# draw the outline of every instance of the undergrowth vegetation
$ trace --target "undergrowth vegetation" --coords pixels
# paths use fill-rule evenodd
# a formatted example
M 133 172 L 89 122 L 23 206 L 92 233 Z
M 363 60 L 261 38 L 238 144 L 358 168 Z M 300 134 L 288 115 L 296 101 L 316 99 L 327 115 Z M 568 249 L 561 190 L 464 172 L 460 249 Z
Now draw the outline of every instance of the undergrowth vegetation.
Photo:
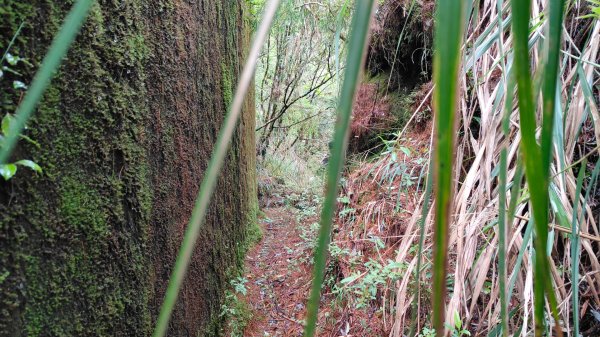
M 226 324 L 223 330 L 226 335 L 232 337 L 244 337 L 244 332 L 252 318 L 252 311 L 248 304 L 242 297 L 246 295 L 247 291 L 245 285 L 248 280 L 242 277 L 232 278 L 230 282 L 230 288 L 226 290 L 225 296 L 225 300 L 221 307 L 221 317 L 225 320 Z
M 517 75 L 529 70 L 515 69 L 515 44 L 510 2 L 476 1 L 465 4 L 462 43 L 455 89 L 457 113 L 456 144 L 444 150 L 455 170 L 448 170 L 450 194 L 447 233 L 433 239 L 434 207 L 439 199 L 433 197 L 431 183 L 438 188 L 440 180 L 427 182 L 432 147 L 440 133 L 455 133 L 448 120 L 442 121 L 447 130 L 435 129 L 429 118 L 435 86 L 430 81 L 431 32 L 424 28 L 433 21 L 433 2 L 384 1 L 375 18 L 396 18 L 394 29 L 385 21 L 375 21 L 367 66 L 370 75 L 358 89 L 351 127 L 350 151 L 359 154 L 352 156 L 338 201 L 336 226 L 330 243 L 328 269 L 337 268 L 340 275 L 324 284 L 342 299 L 333 304 L 354 312 L 366 308 L 368 320 L 381 323 L 392 336 L 433 334 L 432 308 L 446 324 L 441 327 L 457 337 L 470 334 L 492 336 L 540 334 L 552 328 L 569 336 L 592 336 L 598 333 L 598 264 L 597 191 L 597 140 L 599 26 L 594 2 L 570 1 L 564 6 L 564 20 L 557 16 L 561 2 L 552 3 L 554 13 L 549 15 L 550 2 L 533 1 L 528 16 L 528 52 L 532 75 L 532 102 L 527 119 L 535 124 L 522 128 L 523 108 L 517 108 L 527 94 L 516 93 Z M 446 234 L 448 242 L 441 249 L 446 252 L 448 265 L 442 269 L 446 275 L 442 278 L 447 298 L 431 292 L 434 272 L 433 249 Z M 548 186 L 548 226 L 535 226 L 530 202 L 543 198 L 547 178 Z M 529 173 L 523 158 L 547 151 L 548 177 L 538 176 L 542 166 Z M 547 86 L 553 71 L 547 68 L 552 43 L 559 47 L 556 91 Z M 401 58 L 418 42 L 424 49 L 418 58 Z M 540 146 L 521 140 L 537 133 Z M 435 297 L 447 300 L 443 311 L 432 302 Z M 420 75 L 402 70 L 414 64 L 423 71 Z M 558 19 L 566 29 L 557 33 L 555 26 Z M 523 146 L 539 147 L 528 154 Z M 337 331 L 343 331 L 345 321 L 338 322 Z M 349 331 L 361 334 L 358 324 Z M 548 100 L 557 103 L 548 111 Z
M 586 14 L 594 9 L 586 2 L 568 2 L 565 8 L 565 30 L 560 47 L 560 64 L 555 100 L 552 151 L 549 181 L 548 273 L 535 271 L 537 249 L 533 242 L 544 238 L 534 226 L 530 213 L 531 188 L 522 180 L 525 170 L 521 155 L 521 134 L 514 81 L 509 73 L 514 59 L 511 32 L 510 2 L 477 1 L 467 9 L 465 40 L 459 75 L 457 144 L 450 151 L 454 165 L 452 188 L 456 193 L 450 204 L 447 251 L 449 260 L 444 285 L 449 295 L 443 317 L 451 334 L 460 335 L 463 330 L 477 335 L 498 336 L 505 334 L 528 335 L 537 323 L 536 333 L 549 329 L 558 329 L 568 336 L 593 336 L 599 332 L 595 313 L 599 305 L 597 292 L 598 230 L 595 219 L 597 200 L 595 189 L 597 152 L 598 58 L 598 22 Z M 433 212 L 422 174 L 428 171 L 430 141 L 427 121 L 417 126 L 412 118 L 413 128 L 407 131 L 412 135 L 422 135 L 418 142 L 426 149 L 421 154 L 420 164 L 408 174 L 418 182 L 403 191 L 404 179 L 392 168 L 410 142 L 402 132 L 392 145 L 394 156 L 384 150 L 369 162 L 360 162 L 349 180 L 354 188 L 348 192 L 356 201 L 353 206 L 359 219 L 342 217 L 345 206 L 339 206 L 340 222 L 352 229 L 369 229 L 365 234 L 392 237 L 386 243 L 388 254 L 406 266 L 403 280 L 388 280 L 388 295 L 379 297 L 379 308 L 395 307 L 387 312 L 393 336 L 420 333 L 427 336 L 433 299 L 440 296 L 430 293 L 432 279 L 431 248 L 440 242 L 432 240 Z M 536 0 L 532 5 L 529 44 L 535 89 L 542 88 L 544 63 L 547 59 L 548 3 Z M 544 293 L 533 293 L 540 283 L 536 278 L 547 278 L 548 306 L 544 305 Z M 430 105 L 428 94 L 415 102 L 414 117 Z M 559 321 L 550 316 L 553 303 L 557 304 Z M 538 311 L 541 295 L 543 316 L 532 317 Z M 389 226 L 400 222 L 400 227 Z
M 316 5 L 297 0 L 283 1 L 257 67 L 256 83 L 257 133 L 257 153 L 259 161 L 259 188 L 278 185 L 291 189 L 319 193 L 324 169 L 329 155 L 329 142 L 333 129 L 337 93 L 343 68 L 343 56 L 345 52 L 345 43 L 348 33 L 347 23 L 350 13 L 350 1 L 344 0 L 320 2 Z
M 554 123 L 549 183 L 548 270 L 548 288 L 534 295 L 534 278 L 544 277 L 542 268 L 534 273 L 539 240 L 546 240 L 540 227 L 534 228 L 529 202 L 533 191 L 524 183 L 536 180 L 530 177 L 524 182 L 525 168 L 521 154 L 521 136 L 517 104 L 516 83 L 511 74 L 514 50 L 511 29 L 510 3 L 478 1 L 466 9 L 464 47 L 461 53 L 457 84 L 457 106 L 459 110 L 456 145 L 448 152 L 455 167 L 450 188 L 456 192 L 450 202 L 447 251 L 449 261 L 444 285 L 448 293 L 447 306 L 441 316 L 451 334 L 459 336 L 469 333 L 496 336 L 507 334 L 528 334 L 538 322 L 537 333 L 558 323 L 546 309 L 539 316 L 540 296 L 549 298 L 548 307 L 558 304 L 559 329 L 566 335 L 593 335 L 599 326 L 594 314 L 599 306 L 595 270 L 598 259 L 595 186 L 596 178 L 597 139 L 598 21 L 588 14 L 594 10 L 590 3 L 570 1 L 565 8 L 565 30 L 561 45 Z M 432 281 L 433 214 L 426 182 L 433 134 L 428 118 L 421 115 L 431 110 L 432 85 L 426 83 L 404 96 L 409 114 L 398 125 L 381 123 L 385 118 L 376 119 L 378 110 L 400 112 L 398 107 L 390 108 L 385 82 L 392 83 L 389 64 L 381 55 L 374 63 L 387 65 L 368 69 L 385 73 L 366 81 L 359 90 L 354 112 L 353 135 L 369 131 L 376 141 L 359 150 L 372 150 L 369 159 L 358 155 L 350 166 L 351 173 L 342 183 L 342 196 L 338 198 L 337 227 L 330 246 L 328 267 L 341 264 L 342 276 L 332 285 L 336 293 L 352 293 L 351 300 L 338 303 L 350 310 L 376 305 L 393 336 L 413 333 L 430 334 L 432 295 L 430 285 Z M 529 46 L 536 90 L 541 89 L 548 48 L 548 4 L 540 1 L 532 4 L 532 13 L 529 17 Z M 406 16 L 410 14 L 411 1 L 396 2 Z M 384 53 L 388 58 L 395 53 L 387 47 Z M 388 273 L 385 266 L 394 266 L 393 272 Z M 396 37 L 404 40 L 401 28 Z

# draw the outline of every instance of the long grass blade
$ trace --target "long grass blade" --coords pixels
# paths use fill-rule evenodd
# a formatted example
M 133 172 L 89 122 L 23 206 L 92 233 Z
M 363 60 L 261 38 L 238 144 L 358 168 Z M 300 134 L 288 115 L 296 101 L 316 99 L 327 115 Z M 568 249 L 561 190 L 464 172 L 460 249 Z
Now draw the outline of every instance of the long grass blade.
M 11 39 L 0 60 L 0 65 L 3 64 L 3 63 L 7 56 L 9 52 L 16 40 L 25 24 L 25 21 L 23 21 L 20 25 L 15 33 Z
M 510 202 L 507 213 L 507 223 L 512 223 L 515 215 L 519 197 L 521 193 L 521 183 L 523 178 L 524 170 L 522 161 L 520 160 L 521 156 L 517 156 L 517 166 L 513 180 L 513 184 L 511 189 Z M 527 226 L 526 231 L 523 237 L 523 242 L 518 255 L 516 262 L 515 262 L 513 275 L 510 280 L 510 282 L 506 296 L 507 303 L 510 303 L 519 270 L 521 269 L 521 265 L 526 248 L 529 242 L 532 230 L 531 222 Z
M 427 215 L 430 209 L 430 201 L 432 193 L 432 165 L 430 159 L 429 167 L 424 195 L 424 202 L 422 208 L 421 218 L 419 220 L 419 239 L 417 257 L 417 262 L 415 271 L 416 291 L 416 296 L 420 296 L 421 290 L 421 278 L 423 255 L 425 239 L 425 226 Z M 412 303 L 411 324 L 409 336 L 414 336 L 417 328 L 418 318 L 417 320 L 418 312 L 418 301 L 416 300 Z
M 214 191 L 217 179 L 228 149 L 244 103 L 244 99 L 254 78 L 254 71 L 258 61 L 260 51 L 268 35 L 274 18 L 281 0 L 272 0 L 266 5 L 260 25 L 256 34 L 244 68 L 229 112 L 219 133 L 212 155 L 202 182 L 194 208 L 180 248 L 156 325 L 153 337 L 163 337 L 166 333 L 171 315 L 190 262 L 196 241 L 204 220 L 210 200 Z
M 536 261 L 534 269 L 534 273 L 536 280 L 534 284 L 534 307 L 535 333 L 536 337 L 541 337 L 544 332 L 545 318 L 545 296 L 547 295 L 556 323 L 556 335 L 562 335 L 562 331 L 559 327 L 556 300 L 552 291 L 551 278 L 547 255 L 548 241 L 548 226 L 550 167 L 552 156 L 554 114 L 556 101 L 556 88 L 558 76 L 558 63 L 564 5 L 564 1 L 554 0 L 550 2 L 549 29 L 549 38 L 546 48 L 546 58 L 541 86 L 543 93 L 543 117 L 541 141 L 541 148 L 537 145 L 535 135 L 536 127 L 534 94 L 529 66 L 528 44 L 531 1 L 522 1 L 512 0 L 514 46 L 515 62 L 519 95 L 519 103 L 521 130 L 523 145 L 522 149 L 525 162 L 525 172 L 531 194 L 531 203 L 535 220 L 535 233 L 534 244 L 536 251 Z
M 574 336 L 580 336 L 579 297 L 579 277 L 580 245 L 580 228 L 577 208 L 578 204 L 578 200 L 574 202 L 573 209 L 573 213 L 571 233 L 571 280 L 572 302 L 572 315 Z M 595 165 L 591 178 L 588 184 L 581 208 L 583 213 L 586 208 L 586 204 L 600 172 L 600 160 L 598 160 Z M 581 165 L 580 172 L 577 182 L 576 192 L 575 196 L 579 196 L 581 192 L 584 175 L 586 171 L 586 159 L 584 159 Z
M 549 6 L 549 34 L 547 48 L 546 60 L 543 73 L 544 76 L 542 89 L 543 99 L 543 119 L 541 141 L 541 151 L 543 168 L 545 177 L 549 177 L 550 164 L 552 156 L 553 134 L 555 106 L 558 99 L 556 88 L 557 88 L 559 64 L 559 55 L 563 24 L 564 0 L 551 0 Z
M 88 14 L 90 8 L 95 0 L 78 0 L 72 8 L 67 16 L 63 25 L 53 41 L 48 52 L 34 78 L 22 102 L 16 111 L 14 121 L 11 125 L 10 133 L 6 134 L 0 149 L 0 165 L 5 164 L 13 150 L 27 122 L 33 113 L 37 105 L 73 41 L 80 30 L 82 25 Z
M 446 274 L 448 239 L 452 198 L 453 175 L 452 170 L 454 159 L 455 119 L 457 104 L 458 87 L 457 82 L 460 60 L 460 55 L 463 33 L 463 25 L 464 5 L 463 1 L 437 1 L 436 24 L 434 42 L 434 50 L 433 77 L 435 86 L 434 97 L 434 110 L 436 114 L 436 128 L 434 152 L 433 169 L 435 204 L 435 211 L 433 273 L 433 323 L 437 336 L 441 337 L 445 335 L 445 325 Z
M 550 183 L 550 167 L 552 159 L 552 151 L 554 144 L 553 138 L 555 133 L 554 130 L 555 115 L 557 110 L 557 101 L 560 105 L 560 97 L 557 88 L 559 69 L 559 59 L 562 35 L 565 0 L 550 0 L 549 5 L 548 32 L 548 42 L 546 46 L 546 63 L 544 64 L 543 73 L 542 93 L 543 99 L 543 114 L 541 138 L 541 152 L 542 176 L 548 187 Z M 556 333 L 558 336 L 562 336 L 562 330 L 559 324 L 558 304 L 554 292 L 552 288 L 551 277 L 544 277 L 545 289 L 550 306 L 551 311 L 555 321 Z M 559 143 L 555 146 L 563 152 L 564 145 Z M 549 266 L 548 268 L 545 275 L 550 276 Z M 545 199 L 549 200 L 546 187 Z M 544 260 L 547 261 L 548 257 L 543 255 Z M 547 227 L 547 222 L 543 225 Z
M 375 4 L 374 0 L 365 0 L 356 2 L 352 21 L 345 75 L 338 106 L 338 114 L 330 160 L 328 166 L 325 197 L 321 214 L 320 227 L 314 261 L 314 267 L 312 287 L 307 307 L 307 315 L 304 336 L 311 337 L 315 334 L 320 298 L 321 286 L 323 282 L 326 259 L 330 238 L 333 216 L 336 204 L 339 181 L 344 162 L 349 126 L 355 94 L 359 81 L 365 54 L 367 40 L 373 8 Z
M 587 160 L 584 160 L 581 165 L 578 176 L 575 195 L 576 199 L 573 204 L 573 212 L 571 232 L 571 269 L 572 309 L 574 336 L 579 336 L 579 291 L 578 287 L 579 267 L 579 245 L 578 206 L 580 202 L 580 197 L 586 170 Z
M 549 180 L 548 169 L 549 161 L 547 147 L 551 144 L 552 134 L 552 128 L 548 128 L 548 124 L 553 123 L 553 118 L 548 118 L 548 114 L 554 114 L 553 109 L 548 112 L 545 101 L 542 142 L 546 157 L 542 158 L 542 151 L 536 142 L 535 100 L 530 70 L 528 41 L 531 10 L 531 0 L 511 0 L 513 18 L 512 23 L 514 43 L 515 68 L 518 87 L 520 121 L 522 140 L 522 149 L 525 165 L 525 173 L 529 188 L 535 228 L 534 246 L 536 250 L 536 258 L 534 270 L 534 305 L 535 337 L 542 337 L 545 330 L 545 295 L 551 291 L 550 281 L 551 277 L 547 257 L 549 194 L 548 195 Z M 548 86 L 545 82 L 550 81 L 556 82 L 556 70 L 553 74 L 545 74 L 544 80 L 544 92 Z M 547 100 L 552 100 L 552 108 L 555 97 L 554 89 Z
M 499 251 L 498 255 L 499 267 L 499 286 L 501 309 L 501 318 L 502 336 L 507 337 L 509 336 L 507 294 L 506 290 L 507 284 L 507 272 L 506 259 L 507 231 L 506 210 L 507 206 L 506 201 L 507 191 L 508 151 L 506 143 L 502 147 L 500 159 L 499 186 L 499 215 L 498 219 L 499 233 Z M 502 124 L 502 130 L 505 138 L 510 138 L 510 133 L 509 124 L 512 111 L 514 79 L 511 72 L 509 76 L 509 82 L 507 87 L 505 109 Z

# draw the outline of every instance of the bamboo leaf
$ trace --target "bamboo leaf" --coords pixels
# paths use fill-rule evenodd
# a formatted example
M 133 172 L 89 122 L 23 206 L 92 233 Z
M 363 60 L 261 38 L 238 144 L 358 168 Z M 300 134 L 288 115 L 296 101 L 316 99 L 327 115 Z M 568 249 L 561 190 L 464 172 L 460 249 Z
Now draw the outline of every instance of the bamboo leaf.
M 304 337 L 311 337 L 315 334 L 321 287 L 324 277 L 324 272 L 331 231 L 333 215 L 335 211 L 339 180 L 344 163 L 348 132 L 356 89 L 359 83 L 361 70 L 363 65 L 367 39 L 375 0 L 357 1 L 352 21 L 352 28 L 349 42 L 346 69 L 339 100 L 337 111 L 338 115 L 334 134 L 333 145 L 327 170 L 326 193 L 321 214 L 320 226 L 317 244 L 315 252 L 313 278 L 311 292 L 307 307 L 307 316 Z
M 437 336 L 441 337 L 445 335 L 445 323 L 446 272 L 448 241 L 448 232 L 452 202 L 453 174 L 452 170 L 454 159 L 455 118 L 456 112 L 458 87 L 457 82 L 460 59 L 460 50 L 462 46 L 464 5 L 463 1 L 437 1 L 436 24 L 434 42 L 433 78 L 435 85 L 434 97 L 435 125 L 436 130 L 433 169 L 435 204 L 435 218 L 433 268 L 433 323 Z

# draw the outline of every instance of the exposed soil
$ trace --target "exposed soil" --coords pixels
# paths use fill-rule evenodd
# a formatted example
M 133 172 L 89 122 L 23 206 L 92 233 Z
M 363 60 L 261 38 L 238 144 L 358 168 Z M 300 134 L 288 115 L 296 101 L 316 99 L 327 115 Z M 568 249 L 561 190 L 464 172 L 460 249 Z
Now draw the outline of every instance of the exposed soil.
M 311 241 L 316 233 L 310 225 L 318 220 L 318 214 L 305 216 L 299 206 L 283 206 L 283 200 L 265 202 L 264 217 L 259 221 L 263 231 L 263 237 L 260 243 L 252 249 L 246 257 L 245 271 L 247 294 L 244 299 L 252 311 L 251 319 L 244 333 L 244 337 L 287 336 L 302 336 L 304 319 L 306 312 L 306 303 L 310 290 L 312 278 L 312 252 Z M 324 337 L 351 336 L 382 336 L 387 335 L 383 322 L 378 312 L 379 304 L 374 302 L 365 309 L 356 309 L 346 293 L 341 299 L 332 293 L 331 284 L 325 284 L 321 296 L 317 334 Z M 334 262 L 329 260 L 326 278 L 338 281 L 347 276 L 342 272 L 339 261 Z
M 305 313 L 305 303 L 310 286 L 311 278 L 311 271 L 307 263 L 308 253 L 299 248 L 302 242 L 296 217 L 292 209 L 281 206 L 264 209 L 265 216 L 261 221 L 263 232 L 263 239 L 247 256 L 246 265 L 248 284 L 247 300 L 253 312 L 253 316 L 244 336 L 254 337 L 275 336 L 301 336 L 303 328 L 302 323 Z

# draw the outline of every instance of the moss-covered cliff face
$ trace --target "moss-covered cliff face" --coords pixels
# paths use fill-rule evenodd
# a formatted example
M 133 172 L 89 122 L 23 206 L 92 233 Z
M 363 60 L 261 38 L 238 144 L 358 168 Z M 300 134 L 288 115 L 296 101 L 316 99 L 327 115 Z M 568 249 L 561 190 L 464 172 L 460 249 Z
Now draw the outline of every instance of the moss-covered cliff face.
M 97 3 L 25 133 L 38 142 L 40 147 L 22 142 L 14 155 L 15 159 L 30 158 L 42 166 L 45 173 L 37 175 L 24 169 L 8 182 L 0 181 L 0 336 L 144 336 L 151 332 L 189 215 L 218 130 L 231 97 L 249 38 L 244 2 L 222 1 L 129 0 L 125 1 L 102 0 Z M 254 113 L 250 96 L 235 138 L 171 324 L 170 336 L 214 335 L 218 333 L 220 304 L 228 273 L 240 266 L 247 225 L 253 222 L 256 212 L 254 167 Z M 28 82 L 73 1 L 44 0 L 18 1 L 0 0 L 0 48 L 2 53 L 23 19 L 26 23 L 11 51 L 29 59 L 34 66 L 20 66 L 20 80 Z M 13 111 L 21 93 L 12 88 L 12 73 L 0 78 L 2 114 Z

